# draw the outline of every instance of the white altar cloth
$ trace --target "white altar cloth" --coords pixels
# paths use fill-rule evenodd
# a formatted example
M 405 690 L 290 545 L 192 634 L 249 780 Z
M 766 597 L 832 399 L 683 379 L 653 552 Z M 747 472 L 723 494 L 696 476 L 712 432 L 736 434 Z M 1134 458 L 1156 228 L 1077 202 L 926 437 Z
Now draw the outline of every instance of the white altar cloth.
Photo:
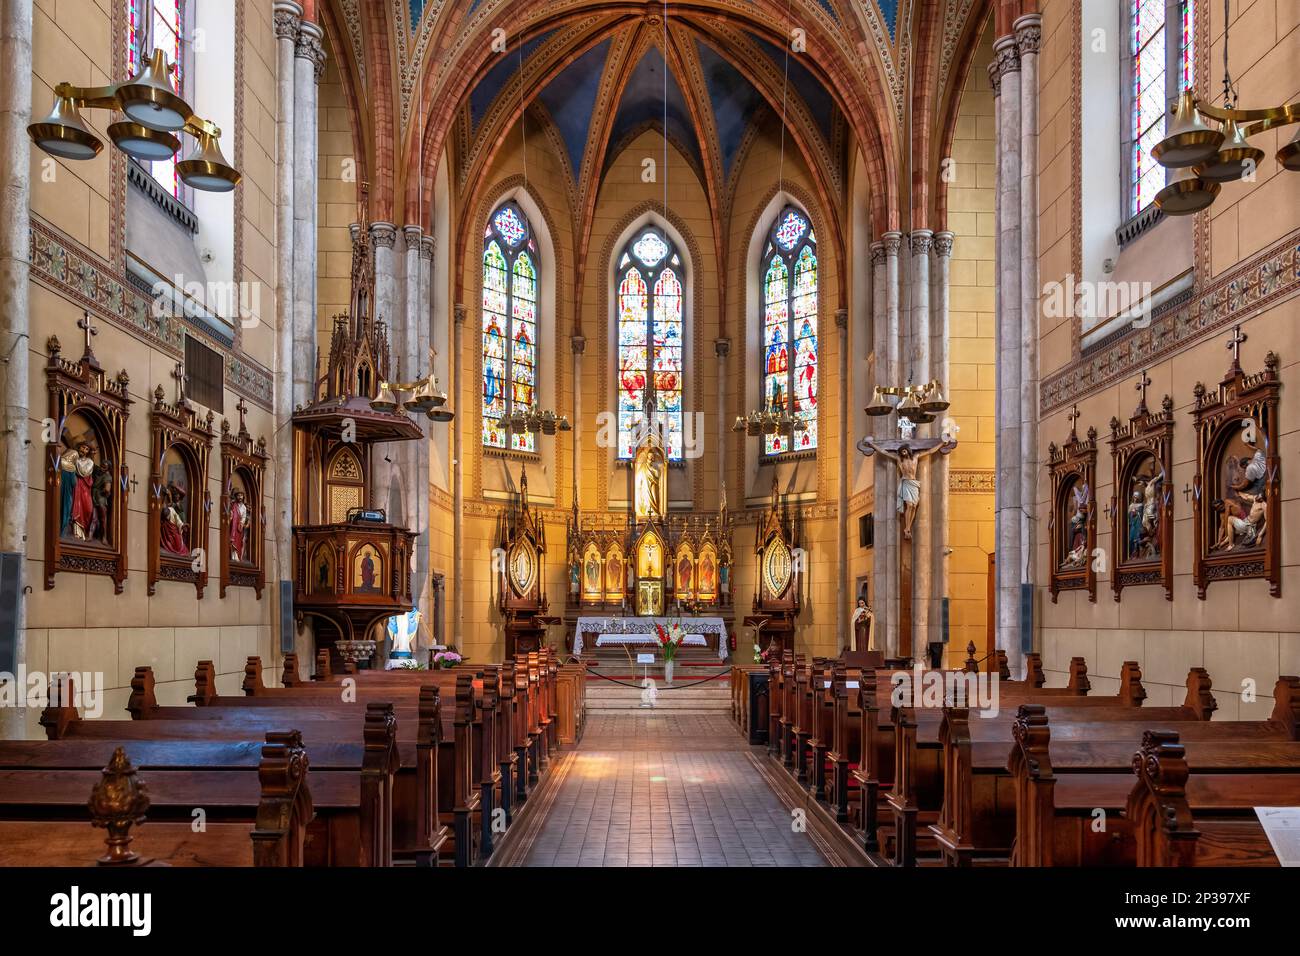
M 658 644 L 654 625 L 679 624 L 686 632 L 685 644 L 689 646 L 707 646 L 709 634 L 717 638 L 718 658 L 725 661 L 728 653 L 726 622 L 720 617 L 698 617 L 680 618 L 658 617 L 608 617 L 580 616 L 575 627 L 573 654 L 579 656 L 588 637 L 596 641 L 596 646 L 620 644 Z

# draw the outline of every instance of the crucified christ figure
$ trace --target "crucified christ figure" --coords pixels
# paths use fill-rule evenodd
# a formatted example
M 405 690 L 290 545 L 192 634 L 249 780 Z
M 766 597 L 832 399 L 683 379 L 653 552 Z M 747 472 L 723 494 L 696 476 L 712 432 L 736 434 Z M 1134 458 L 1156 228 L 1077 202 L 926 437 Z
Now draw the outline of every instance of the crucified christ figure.
M 903 515 L 903 538 L 910 541 L 912 526 L 919 506 L 921 489 L 917 476 L 918 463 L 920 459 L 940 451 L 945 446 L 939 445 L 918 453 L 914 452 L 909 444 L 905 443 L 898 448 L 897 455 L 878 447 L 878 452 L 896 463 L 899 474 L 899 485 L 897 499 L 897 512 Z

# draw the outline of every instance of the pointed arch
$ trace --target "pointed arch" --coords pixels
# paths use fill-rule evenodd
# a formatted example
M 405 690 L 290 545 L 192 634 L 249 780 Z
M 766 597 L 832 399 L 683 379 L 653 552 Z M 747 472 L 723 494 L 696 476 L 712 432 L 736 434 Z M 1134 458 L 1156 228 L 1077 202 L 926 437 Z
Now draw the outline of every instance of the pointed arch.
M 509 415 L 536 411 L 538 319 L 540 252 L 528 215 L 513 198 L 499 204 L 488 219 L 483 236 L 481 323 L 482 392 L 481 397 L 481 442 L 484 446 L 531 453 L 536 450 L 536 436 L 532 432 L 511 430 L 505 420 Z
M 778 413 L 789 412 L 803 427 L 789 434 L 776 433 L 764 436 L 763 454 L 768 456 L 816 450 L 818 437 L 818 313 L 819 303 L 817 241 L 810 218 L 800 207 L 788 202 L 769 224 L 759 275 L 762 322 L 761 376 L 764 407 Z

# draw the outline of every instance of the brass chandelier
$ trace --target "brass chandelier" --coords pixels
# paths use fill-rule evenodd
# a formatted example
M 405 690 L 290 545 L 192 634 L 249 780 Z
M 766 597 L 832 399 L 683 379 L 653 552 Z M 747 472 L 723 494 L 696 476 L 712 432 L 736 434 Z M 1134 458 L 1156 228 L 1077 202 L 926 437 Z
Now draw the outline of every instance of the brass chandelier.
M 1237 110 L 1237 91 L 1228 69 L 1228 8 L 1225 0 L 1223 107 L 1197 100 L 1191 90 L 1185 90 L 1179 97 L 1172 121 L 1164 138 L 1151 149 L 1151 156 L 1164 168 L 1178 170 L 1168 184 L 1155 195 L 1154 203 L 1167 215 L 1189 215 L 1209 207 L 1218 196 L 1223 183 L 1239 180 L 1256 168 L 1265 153 L 1249 143 L 1248 138 L 1270 129 L 1300 123 L 1300 101 L 1280 106 L 1249 110 Z M 1276 153 L 1276 160 L 1283 169 L 1300 172 L 1300 133 Z M 1205 117 L 1219 124 L 1218 129 L 1206 124 Z
M 447 393 L 440 388 L 436 375 L 431 371 L 426 375 L 412 382 L 380 382 L 377 395 L 369 404 L 373 410 L 386 413 L 409 412 L 424 414 L 433 422 L 450 422 L 454 417 L 454 413 L 447 405 L 448 400 Z
M 770 405 L 763 410 L 753 410 L 746 415 L 738 416 L 731 429 L 736 433 L 745 433 L 750 437 L 757 437 L 779 433 L 793 433 L 807 429 L 807 421 L 790 414 L 782 403 L 779 411 Z
M 242 175 L 226 161 L 219 148 L 220 129 L 210 121 L 196 116 L 190 106 L 177 94 L 169 79 L 171 72 L 163 49 L 156 49 L 136 76 L 120 84 L 97 87 L 79 87 L 63 81 L 54 88 L 55 103 L 49 116 L 28 126 L 29 136 L 40 150 L 66 160 L 82 161 L 93 159 L 102 151 L 103 143 L 87 126 L 80 113 L 81 108 L 107 109 L 123 113 L 126 118 L 111 124 L 107 131 L 117 148 L 141 162 L 163 161 L 175 155 L 182 145 L 178 133 L 187 133 L 196 139 L 196 149 L 175 167 L 182 181 L 194 189 L 211 192 L 226 192 L 234 189 Z
M 923 385 L 889 386 L 875 386 L 871 400 L 864 410 L 870 416 L 877 417 L 896 413 L 901 418 L 906 418 L 915 425 L 932 423 L 937 416 L 949 408 L 950 404 L 943 396 L 941 383 L 936 379 Z M 896 405 L 889 403 L 887 396 L 897 397 L 901 399 Z
M 523 410 L 517 407 L 500 419 L 502 426 L 510 432 L 517 434 L 527 433 L 534 434 L 554 435 L 558 432 L 570 432 L 572 427 L 565 415 L 557 415 L 553 410 L 538 411 L 534 409 Z

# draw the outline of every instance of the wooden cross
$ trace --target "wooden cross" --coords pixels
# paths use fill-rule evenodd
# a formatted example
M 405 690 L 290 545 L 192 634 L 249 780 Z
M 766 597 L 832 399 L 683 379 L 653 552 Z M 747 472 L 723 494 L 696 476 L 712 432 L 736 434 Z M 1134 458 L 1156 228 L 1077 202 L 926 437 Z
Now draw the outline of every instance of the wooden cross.
M 1140 402 L 1137 410 L 1139 415 L 1146 413 L 1147 407 L 1145 399 L 1146 391 L 1152 381 L 1147 374 L 1147 370 L 1143 368 L 1134 389 L 1140 391 Z
M 177 406 L 185 404 L 185 384 L 188 380 L 188 376 L 185 373 L 183 362 L 175 362 L 175 365 L 171 377 L 177 381 Z
M 130 480 L 131 489 L 133 494 L 135 493 L 138 487 L 138 477 L 132 476 Z
M 76 323 L 78 328 L 83 329 L 85 340 L 85 354 L 88 355 L 92 354 L 92 347 L 91 342 L 92 336 L 98 335 L 98 330 L 93 326 L 89 311 L 85 310 L 83 316 L 83 318 Z
M 1226 345 L 1227 348 L 1233 352 L 1233 368 L 1240 368 L 1239 357 L 1241 344 L 1247 341 L 1248 336 L 1241 332 L 1241 325 L 1236 325 L 1233 329 L 1232 335 Z
M 1192 489 L 1190 484 L 1186 484 L 1184 489 L 1182 489 L 1185 497 L 1185 501 L 1189 501 Z
M 239 431 L 242 435 L 246 430 L 245 425 L 245 417 L 247 410 L 247 406 L 242 395 L 235 407 L 239 414 L 239 423 L 240 421 Z
M 1071 412 L 1066 415 L 1071 424 L 1071 435 L 1072 439 L 1077 436 L 1076 427 L 1077 418 L 1081 417 L 1076 404 L 1072 405 Z

